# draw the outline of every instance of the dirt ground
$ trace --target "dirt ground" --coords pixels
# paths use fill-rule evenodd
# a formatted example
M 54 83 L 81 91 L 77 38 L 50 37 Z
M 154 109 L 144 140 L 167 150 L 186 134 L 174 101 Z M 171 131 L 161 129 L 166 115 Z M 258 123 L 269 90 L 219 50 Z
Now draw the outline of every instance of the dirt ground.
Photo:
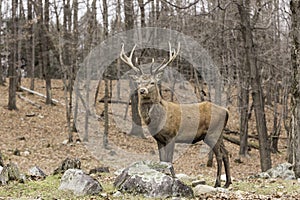
M 41 110 L 17 97 L 17 111 L 10 111 L 7 109 L 8 99 L 8 86 L 0 86 L 0 149 L 6 164 L 10 161 L 18 164 L 22 172 L 26 173 L 32 166 L 37 165 L 48 174 L 51 174 L 55 168 L 57 168 L 61 161 L 68 157 L 76 157 L 81 159 L 82 167 L 86 172 L 91 168 L 108 165 L 100 160 L 86 148 L 83 142 L 76 142 L 69 144 L 64 143 L 68 137 L 66 119 L 65 105 L 59 104 L 54 106 L 46 105 L 44 98 L 24 92 L 17 92 L 42 106 Z M 208 157 L 199 158 L 199 150 L 203 143 L 197 145 L 193 145 L 181 156 L 175 161 L 174 165 L 176 173 L 183 173 L 196 176 L 200 174 L 210 177 L 214 177 L 216 172 L 215 165 L 212 169 L 205 166 Z M 257 174 L 260 170 L 260 165 L 259 152 L 255 149 L 251 149 L 249 158 L 243 158 L 241 163 L 235 162 L 239 152 L 240 147 L 225 140 L 225 145 L 230 153 L 230 161 L 232 177 L 236 180 L 246 179 L 250 175 Z M 142 139 L 131 137 L 117 129 L 116 123 L 111 120 L 109 130 L 109 140 L 118 140 L 122 148 L 128 148 L 135 147 L 132 150 L 153 152 L 156 157 L 156 145 L 153 139 L 149 137 Z M 279 145 L 280 154 L 272 154 L 272 165 L 285 162 L 286 152 L 286 137 L 283 129 Z M 52 86 L 53 98 L 64 104 L 64 96 L 63 85 L 60 80 L 52 80 Z M 239 126 L 237 109 L 233 106 L 228 108 L 230 112 L 230 117 L 227 128 L 237 131 Z M 44 82 L 40 80 L 35 80 L 35 91 L 45 94 Z M 269 131 L 271 131 L 272 115 L 267 108 L 267 119 Z M 251 118 L 251 123 L 249 129 L 251 134 L 256 134 L 255 124 Z M 23 79 L 22 86 L 29 88 L 29 79 Z M 74 139 L 80 138 L 74 132 Z M 114 171 L 114 166 L 109 166 Z

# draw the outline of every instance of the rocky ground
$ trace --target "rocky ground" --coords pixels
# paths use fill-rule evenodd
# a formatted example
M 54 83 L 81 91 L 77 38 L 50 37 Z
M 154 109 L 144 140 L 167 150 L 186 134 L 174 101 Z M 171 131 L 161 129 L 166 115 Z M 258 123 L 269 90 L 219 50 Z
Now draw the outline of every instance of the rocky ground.
M 10 111 L 7 109 L 8 95 L 8 86 L 0 86 L 0 149 L 5 163 L 13 162 L 17 164 L 21 171 L 26 174 L 32 166 L 37 165 L 48 175 L 52 174 L 53 172 L 66 157 L 77 158 L 81 160 L 83 170 L 88 171 L 93 168 L 101 166 L 109 166 L 111 173 L 96 177 L 104 185 L 104 191 L 105 195 L 100 198 L 113 198 L 114 191 L 112 184 L 115 177 L 113 172 L 121 167 L 104 162 L 80 141 L 78 135 L 74 132 L 74 143 L 69 144 L 65 142 L 68 139 L 65 109 L 65 106 L 61 104 L 54 106 L 45 105 L 45 99 L 35 95 L 31 95 L 26 92 L 20 92 L 20 93 L 43 107 L 40 109 L 22 100 L 17 97 L 17 111 Z M 229 189 L 227 194 L 219 193 L 215 193 L 202 196 L 209 199 L 220 198 L 237 199 L 244 198 L 248 199 L 289 198 L 300 198 L 300 185 L 296 180 L 288 181 L 273 179 L 249 179 L 248 177 L 256 174 L 260 172 L 259 150 L 251 149 L 249 157 L 241 160 L 243 162 L 234 162 L 238 157 L 239 146 L 226 141 L 224 142 L 231 156 L 230 162 L 232 175 L 234 178 L 233 184 Z M 203 156 L 199 158 L 199 153 L 203 148 L 203 143 L 192 146 L 185 150 L 183 154 L 177 158 L 174 164 L 176 173 L 183 173 L 192 177 L 196 177 L 200 176 L 205 178 L 208 185 L 213 185 L 216 169 L 214 165 L 212 168 L 206 167 L 207 156 Z M 27 183 L 29 187 L 24 187 L 19 184 L 12 183 L 8 186 L 0 186 L 0 199 L 23 197 L 28 198 L 46 197 L 62 199 L 67 198 L 58 192 L 48 192 L 50 187 L 55 187 L 59 184 L 58 177 L 54 175 L 39 183 L 43 185 L 40 189 L 41 193 L 26 192 L 26 188 L 31 189 L 37 187 L 31 183 Z M 109 141 L 113 141 L 113 143 L 129 152 L 145 152 L 152 153 L 154 157 L 158 157 L 156 150 L 156 145 L 152 138 L 141 139 L 129 136 L 118 128 L 118 126 L 111 119 L 109 130 Z M 277 164 L 285 162 L 286 152 L 286 137 L 283 129 L 279 147 L 280 153 L 272 155 L 273 167 Z M 52 84 L 53 90 L 53 97 L 60 102 L 64 103 L 64 94 L 62 81 L 57 80 L 53 80 Z M 229 108 L 230 112 L 230 118 L 228 126 L 232 130 L 238 130 L 238 116 L 237 109 L 233 106 Z M 44 82 L 40 80 L 36 80 L 35 90 L 41 93 L 45 94 Z M 252 119 L 249 129 L 251 134 L 256 134 L 255 124 Z M 272 115 L 270 111 L 267 115 L 268 126 L 272 124 Z M 29 80 L 23 80 L 22 86 L 29 88 Z M 98 105 L 99 116 L 104 105 Z M 98 125 L 103 125 L 103 121 L 101 118 Z M 133 198 L 132 195 L 126 198 Z M 254 138 L 252 142 L 257 142 Z

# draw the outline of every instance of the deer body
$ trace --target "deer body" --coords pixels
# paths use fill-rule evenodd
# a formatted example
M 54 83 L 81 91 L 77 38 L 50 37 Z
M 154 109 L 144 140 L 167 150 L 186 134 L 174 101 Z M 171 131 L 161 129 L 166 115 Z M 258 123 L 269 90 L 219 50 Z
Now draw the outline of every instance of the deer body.
M 202 140 L 211 147 L 216 156 L 217 164 L 217 176 L 215 184 L 215 188 L 221 186 L 221 180 L 222 160 L 224 163 L 226 178 L 225 188 L 231 184 L 231 181 L 228 153 L 224 146 L 222 138 L 222 132 L 228 120 L 228 113 L 227 109 L 216 105 L 210 102 L 206 102 L 190 104 L 179 104 L 163 100 L 159 92 L 158 83 L 162 76 L 164 68 L 175 58 L 179 50 L 173 53 L 170 47 L 170 58 L 168 62 L 158 67 L 153 73 L 151 68 L 151 74 L 146 74 L 138 67 L 133 66 L 131 59 L 134 49 L 132 51 L 129 57 L 125 56 L 123 48 L 120 55 L 121 59 L 134 69 L 139 75 L 132 76 L 132 79 L 138 84 L 139 112 L 141 117 L 147 126 L 149 131 L 156 141 L 158 146 L 160 160 L 166 162 L 171 162 L 172 164 L 175 143 L 185 143 L 192 144 Z M 174 176 L 174 171 L 171 171 Z

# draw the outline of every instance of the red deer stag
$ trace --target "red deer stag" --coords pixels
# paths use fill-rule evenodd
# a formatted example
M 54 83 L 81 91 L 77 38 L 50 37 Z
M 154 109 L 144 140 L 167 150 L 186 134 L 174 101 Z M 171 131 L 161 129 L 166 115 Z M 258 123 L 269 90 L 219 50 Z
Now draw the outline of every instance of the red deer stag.
M 225 187 L 228 187 L 231 183 L 229 160 L 228 153 L 224 146 L 222 132 L 227 123 L 228 117 L 228 110 L 210 102 L 205 102 L 189 104 L 181 104 L 165 101 L 160 94 L 158 84 L 162 77 L 165 69 L 176 57 L 179 53 L 180 45 L 178 45 L 177 51 L 171 49 L 171 45 L 169 43 L 169 60 L 164 62 L 155 69 L 152 70 L 153 62 L 151 68 L 150 73 L 144 73 L 140 66 L 133 66 L 132 58 L 136 45 L 133 48 L 129 56 L 126 56 L 123 44 L 120 56 L 121 59 L 137 73 L 131 77 L 137 84 L 138 95 L 139 99 L 138 103 L 139 113 L 141 117 L 147 126 L 149 131 L 156 141 L 158 146 L 160 161 L 168 162 L 172 163 L 175 143 L 191 143 L 193 144 L 202 140 L 211 147 L 216 157 L 217 163 L 217 176 L 215 184 L 215 187 L 221 187 L 221 179 L 222 161 L 223 159 L 226 176 L 226 180 Z M 175 175 L 173 167 L 171 170 L 172 175 Z

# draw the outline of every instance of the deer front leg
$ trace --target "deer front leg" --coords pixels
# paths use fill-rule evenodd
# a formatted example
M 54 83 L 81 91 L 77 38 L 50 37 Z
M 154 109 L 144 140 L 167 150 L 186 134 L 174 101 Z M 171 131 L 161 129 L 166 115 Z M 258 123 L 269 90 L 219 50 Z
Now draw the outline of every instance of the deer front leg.
M 158 146 L 159 154 L 160 161 L 165 162 L 167 162 L 171 164 L 170 170 L 172 177 L 175 177 L 175 172 L 172 164 L 174 149 L 175 145 L 175 141 L 173 140 L 172 139 L 169 143 L 165 144 L 161 143 L 162 142 L 157 141 Z

